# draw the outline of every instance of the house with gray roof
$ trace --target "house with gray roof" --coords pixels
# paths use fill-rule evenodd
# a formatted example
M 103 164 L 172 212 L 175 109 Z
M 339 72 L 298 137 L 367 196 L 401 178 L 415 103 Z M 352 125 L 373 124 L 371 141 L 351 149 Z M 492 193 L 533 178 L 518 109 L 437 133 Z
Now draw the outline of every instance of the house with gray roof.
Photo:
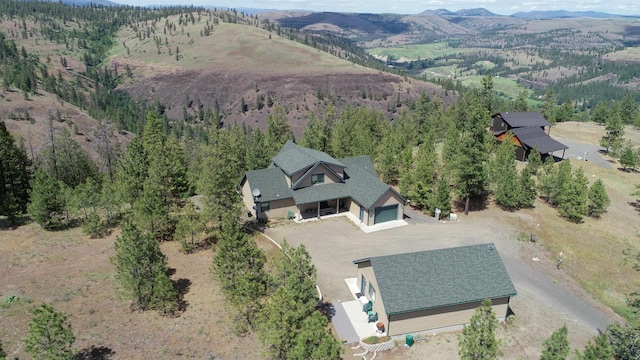
M 388 335 L 392 336 L 410 333 L 454 329 L 468 323 L 475 311 L 486 298 L 491 300 L 494 313 L 502 322 L 507 316 L 510 298 L 516 295 L 516 291 L 495 246 L 491 244 L 476 245 L 374 257 L 353 261 L 357 268 L 357 279 L 361 295 L 373 303 L 372 311 L 377 313 L 378 320 L 384 323 Z
M 497 142 L 501 142 L 505 139 L 508 133 L 513 134 L 512 142 L 515 148 L 517 160 L 526 161 L 531 151 L 537 148 L 542 156 L 548 156 L 554 152 L 563 150 L 562 158 L 564 158 L 564 151 L 569 147 L 550 137 L 551 123 L 547 121 L 540 112 L 502 112 L 492 116 L 490 128 Z
M 406 201 L 396 190 L 379 180 L 371 159 L 367 156 L 362 156 L 340 159 L 336 159 L 323 152 L 299 146 L 289 140 L 277 155 L 271 159 L 271 165 L 265 169 L 247 171 L 239 183 L 239 190 L 249 214 L 257 219 L 267 220 L 273 218 L 293 217 L 297 219 L 319 218 L 330 215 L 349 212 L 363 224 L 367 226 L 403 218 Z

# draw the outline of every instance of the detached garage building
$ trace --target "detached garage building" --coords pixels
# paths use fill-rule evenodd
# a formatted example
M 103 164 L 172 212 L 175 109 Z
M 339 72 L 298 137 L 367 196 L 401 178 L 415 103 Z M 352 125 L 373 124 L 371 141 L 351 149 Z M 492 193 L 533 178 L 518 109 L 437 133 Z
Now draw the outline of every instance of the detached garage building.
M 384 323 L 389 336 L 453 328 L 468 323 L 472 315 L 485 299 L 491 299 L 494 311 L 499 320 L 504 321 L 507 315 L 510 298 L 516 294 L 515 288 L 494 245 L 490 244 L 469 246 L 367 258 L 354 261 L 358 268 L 357 279 L 361 294 L 373 302 L 373 311 L 378 313 L 378 320 Z
M 403 219 L 406 200 L 393 188 L 379 180 L 373 164 L 369 156 L 364 156 L 336 159 L 323 152 L 299 146 L 289 140 L 277 155 L 272 158 L 270 168 L 247 171 L 239 183 L 239 192 L 249 213 L 259 219 L 294 217 L 299 220 L 349 212 L 363 224 L 367 226 Z

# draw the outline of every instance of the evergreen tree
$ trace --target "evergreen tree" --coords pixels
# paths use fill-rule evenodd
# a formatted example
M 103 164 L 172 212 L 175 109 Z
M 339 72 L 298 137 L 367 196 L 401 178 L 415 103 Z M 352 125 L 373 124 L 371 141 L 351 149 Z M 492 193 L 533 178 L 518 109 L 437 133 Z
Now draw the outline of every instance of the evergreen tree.
M 562 186 L 564 192 L 561 196 L 557 207 L 560 215 L 574 222 L 578 222 L 582 221 L 582 218 L 588 214 L 588 180 L 584 174 L 583 168 L 579 168 L 574 173 L 568 186 Z
M 27 210 L 33 220 L 45 229 L 50 229 L 60 224 L 60 220 L 59 216 L 63 213 L 65 204 L 62 196 L 60 184 L 48 175 L 45 171 L 38 169 L 32 181 L 31 201 L 28 205 Z
M 211 129 L 209 145 L 204 148 L 201 155 L 202 161 L 202 171 L 197 185 L 198 191 L 203 197 L 205 215 L 206 220 L 212 220 L 217 223 L 221 221 L 225 214 L 235 211 L 241 200 L 236 191 L 239 180 L 246 169 L 244 136 L 239 126 L 232 126 L 226 129 Z
M 561 328 L 552 333 L 552 334 L 544 343 L 542 352 L 540 360 L 564 360 L 568 355 L 570 351 L 568 336 L 568 330 L 565 324 Z
M 533 207 L 535 200 L 537 197 L 537 192 L 535 180 L 532 177 L 531 173 L 525 169 L 520 172 L 519 183 L 519 189 L 520 193 L 519 200 L 519 208 L 528 208 Z
M 634 94 L 628 91 L 620 103 L 619 112 L 620 110 L 620 117 L 623 124 L 630 125 L 634 124 L 640 112 L 638 103 L 635 100 Z
M 76 340 L 71 327 L 67 322 L 68 315 L 60 312 L 56 312 L 51 306 L 43 303 L 33 311 L 33 317 L 29 325 L 29 329 L 27 337 L 25 340 L 25 352 L 30 355 L 33 359 L 52 360 L 69 360 L 74 358 L 74 353 L 71 347 Z
M 85 182 L 87 178 L 98 178 L 98 172 L 97 166 L 89 156 L 72 137 L 67 129 L 63 128 L 53 139 L 54 145 L 47 146 L 37 157 L 36 161 L 37 167 L 48 172 L 50 176 L 57 180 L 62 182 L 72 189 Z
M 177 294 L 168 276 L 167 260 L 160 250 L 158 242 L 153 239 L 151 234 L 142 234 L 128 219 L 122 227 L 122 233 L 114 243 L 116 254 L 111 260 L 117 268 L 114 277 L 117 294 L 123 299 L 130 300 L 133 309 L 143 310 L 156 309 L 166 314 L 170 314 L 174 311 L 177 300 Z
M 609 338 L 605 332 L 595 338 L 595 342 L 593 343 L 590 341 L 586 346 L 584 350 L 583 354 L 577 354 L 580 360 L 614 360 L 614 351 L 609 342 Z
M 527 100 L 529 96 L 529 93 L 525 90 L 519 92 L 518 96 L 514 102 L 513 107 L 514 111 L 519 112 L 524 112 L 529 111 L 529 106 Z
M 224 218 L 221 229 L 218 235 L 218 241 L 211 269 L 212 276 L 220 282 L 226 303 L 234 317 L 234 331 L 240 334 L 245 332 L 255 324 L 255 316 L 260 311 L 261 298 L 266 295 L 269 278 L 264 268 L 266 260 L 264 252 L 260 249 L 252 238 L 245 233 L 238 222 L 237 213 L 229 213 Z
M 500 342 L 495 335 L 497 320 L 492 308 L 492 300 L 486 299 L 476 310 L 470 320 L 469 324 L 464 326 L 462 333 L 458 338 L 459 348 L 459 354 L 462 360 L 485 360 L 496 359 L 501 353 L 499 349 Z
M 31 170 L 30 169 L 31 165 L 24 148 L 17 146 L 13 137 L 8 131 L 4 122 L 0 121 L 0 215 L 7 216 L 11 225 L 15 224 L 18 217 L 26 211 L 29 198 Z
M 415 163 L 413 167 L 408 173 L 403 176 L 402 186 L 402 190 L 409 198 L 414 206 L 421 208 L 425 208 L 429 206 L 429 202 L 435 180 L 436 166 L 436 154 L 432 144 L 426 142 L 419 146 L 416 155 Z
M 310 112 L 307 117 L 307 122 L 305 126 L 304 130 L 299 142 L 300 146 L 313 149 L 320 151 L 326 151 L 326 142 L 324 126 L 322 119 L 318 118 L 313 112 Z
M 276 106 L 272 110 L 267 119 L 267 126 L 265 136 L 265 151 L 268 155 L 268 158 L 275 156 L 286 142 L 288 140 L 294 141 L 295 139 L 292 131 L 288 122 L 286 110 L 280 106 Z
M 178 215 L 179 218 L 176 225 L 176 230 L 174 234 L 174 240 L 180 241 L 181 245 L 181 250 L 186 253 L 191 252 L 196 246 L 196 238 L 204 232 L 206 225 L 201 214 L 198 210 L 195 204 L 191 201 L 187 200 L 181 214 Z
M 384 183 L 391 183 L 396 181 L 400 175 L 400 156 L 402 153 L 402 148 L 398 145 L 402 145 L 400 134 L 394 127 L 384 135 L 381 142 L 380 142 L 376 164 L 379 175 Z
M 621 118 L 618 110 L 614 110 L 607 119 L 605 128 L 606 132 L 602 138 L 600 142 L 601 146 L 606 148 L 607 152 L 611 152 L 612 156 L 617 156 L 618 152 L 622 145 L 622 141 L 624 134 L 624 123 Z
M 437 181 L 437 185 L 434 193 L 430 199 L 429 203 L 429 207 L 433 216 L 436 208 L 441 210 L 441 217 L 449 216 L 451 212 L 451 201 L 452 201 L 450 184 L 446 176 L 441 176 L 441 178 Z
M 258 325 L 257 334 L 262 344 L 262 351 L 265 357 L 272 359 L 338 358 L 342 348 L 335 339 L 331 339 L 331 334 L 326 331 L 326 322 L 321 321 L 315 314 L 317 301 L 315 285 L 316 281 L 316 271 L 306 250 L 303 245 L 296 248 L 290 247 L 285 241 L 282 246 L 282 250 L 276 261 L 276 275 L 273 286 L 275 290 L 266 302 L 261 314 L 261 319 Z M 305 348 L 305 345 L 313 346 L 318 348 Z
M 588 193 L 588 214 L 589 216 L 598 218 L 605 212 L 610 204 L 610 200 L 606 192 L 603 181 L 601 179 L 597 179 L 591 186 Z
M 538 185 L 540 194 L 547 202 L 552 203 L 551 197 L 553 192 L 556 185 L 555 181 L 557 176 L 558 170 L 555 166 L 555 162 L 549 156 L 545 161 L 542 166 L 542 171 L 537 171 Z
M 536 175 L 538 171 L 542 165 L 541 155 L 536 144 L 536 147 L 532 150 L 527 158 L 527 162 L 526 169 L 531 175 Z
M 640 325 L 634 324 L 625 325 L 611 324 L 607 328 L 606 334 L 613 350 L 615 359 L 640 359 Z
M 571 98 L 567 98 L 563 103 L 561 107 L 557 109 L 556 117 L 556 121 L 559 122 L 563 122 L 572 121 L 575 111 L 575 107 L 572 99 Z
M 514 210 L 520 208 L 520 196 L 522 195 L 519 188 L 518 175 L 515 162 L 515 154 L 512 141 L 512 135 L 505 137 L 497 149 L 495 157 L 492 161 L 491 168 L 493 181 L 495 185 L 494 194 L 494 199 L 497 205 L 505 209 Z
M 473 99 L 468 101 L 463 111 L 463 118 L 460 119 L 460 137 L 458 158 L 456 162 L 456 171 L 457 179 L 456 183 L 460 201 L 464 201 L 464 212 L 466 216 L 470 209 L 470 204 L 472 199 L 482 201 L 487 197 L 488 177 L 486 166 L 488 159 L 487 145 L 489 133 L 485 130 L 489 123 L 489 115 L 477 100 Z
M 541 113 L 548 121 L 552 123 L 556 121 L 557 99 L 555 93 L 551 87 L 548 87 L 545 93 Z
M 129 204 L 133 205 L 141 195 L 143 191 L 143 185 L 147 176 L 148 168 L 148 162 L 145 153 L 142 141 L 142 136 L 136 136 L 129 144 L 122 158 L 118 163 L 115 179 L 118 200 L 124 204 Z
M 623 166 L 623 170 L 626 170 L 627 168 L 634 169 L 638 166 L 638 152 L 629 142 L 623 146 L 621 151 L 619 160 L 621 165 Z
M 245 154 L 246 162 L 246 166 L 247 170 L 265 169 L 269 165 L 270 159 L 267 154 L 264 150 L 265 144 L 265 140 L 264 135 L 261 130 L 258 128 L 253 130 L 248 134 L 247 143 L 246 156 Z
M 603 101 L 599 101 L 591 114 L 591 121 L 592 121 L 598 124 L 605 124 L 610 115 L 610 104 L 607 103 Z
M 490 74 L 485 76 L 481 79 L 482 91 L 482 100 L 484 107 L 490 115 L 493 115 L 494 91 L 494 85 L 492 76 Z

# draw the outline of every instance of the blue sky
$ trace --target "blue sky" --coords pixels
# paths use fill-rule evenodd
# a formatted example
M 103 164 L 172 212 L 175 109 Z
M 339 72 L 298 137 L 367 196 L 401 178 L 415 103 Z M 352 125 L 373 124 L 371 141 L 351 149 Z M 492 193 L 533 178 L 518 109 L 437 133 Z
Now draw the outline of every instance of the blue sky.
M 142 6 L 149 5 L 192 5 L 231 7 L 237 8 L 242 7 L 268 9 L 279 9 L 283 10 L 300 9 L 318 11 L 352 12 L 361 13 L 388 13 L 415 14 L 430 9 L 438 9 L 443 8 L 454 11 L 456 10 L 482 7 L 495 13 L 506 15 L 521 11 L 552 10 L 587 11 L 596 11 L 626 15 L 640 15 L 640 1 L 636 0 L 515 0 L 421 0 L 344 0 L 340 1 L 332 0 L 196 0 L 189 1 L 178 0 L 111 0 L 117 3 Z

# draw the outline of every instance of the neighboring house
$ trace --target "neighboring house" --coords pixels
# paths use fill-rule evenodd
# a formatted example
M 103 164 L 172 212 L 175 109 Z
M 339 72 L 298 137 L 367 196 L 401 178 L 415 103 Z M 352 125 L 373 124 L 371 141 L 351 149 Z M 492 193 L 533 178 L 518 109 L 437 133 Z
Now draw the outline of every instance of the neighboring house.
M 549 136 L 551 125 L 540 112 L 504 112 L 493 115 L 490 128 L 496 140 L 501 142 L 510 131 L 514 136 L 512 140 L 516 148 L 516 159 L 522 161 L 526 161 L 531 151 L 537 147 L 543 158 L 556 151 L 563 150 L 562 158 L 564 158 L 564 150 L 569 149 L 567 146 L 553 139 Z
M 250 215 L 260 219 L 291 217 L 298 219 L 317 218 L 328 215 L 349 212 L 367 226 L 395 220 L 402 220 L 406 201 L 396 190 L 379 180 L 373 164 L 368 156 L 351 157 L 337 160 L 323 152 L 299 146 L 289 140 L 277 155 L 271 159 L 271 166 L 266 169 L 247 171 L 240 182 L 239 189 Z
M 453 329 L 469 322 L 476 309 L 486 299 L 491 299 L 494 312 L 499 320 L 504 321 L 508 313 L 510 297 L 516 295 L 516 290 L 493 243 L 477 245 L 367 258 L 354 261 L 357 266 L 357 279 L 361 294 L 374 303 L 372 311 L 377 312 L 378 320 L 384 323 L 387 332 L 390 336 L 428 331 Z

